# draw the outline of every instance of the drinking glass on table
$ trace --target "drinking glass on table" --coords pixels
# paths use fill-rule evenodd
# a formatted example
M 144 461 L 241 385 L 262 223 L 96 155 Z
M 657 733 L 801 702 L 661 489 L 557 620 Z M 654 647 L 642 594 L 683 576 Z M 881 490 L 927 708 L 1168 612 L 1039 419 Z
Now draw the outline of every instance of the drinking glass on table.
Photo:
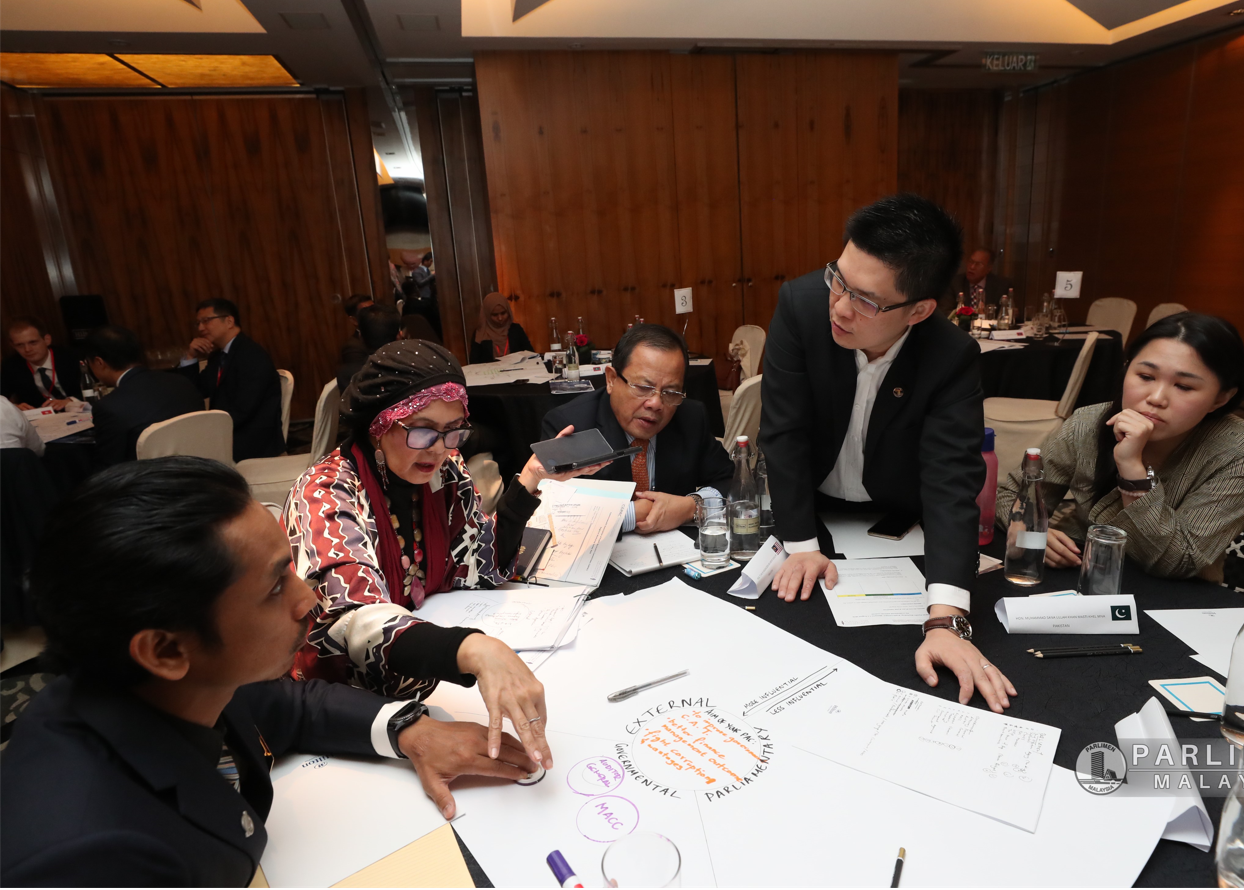
M 728 564 L 730 553 L 729 515 L 725 497 L 704 497 L 702 505 L 695 517 L 698 530 L 698 543 L 703 565 L 707 568 L 718 568 Z
M 675 844 L 667 838 L 654 832 L 637 832 L 609 843 L 602 858 L 601 867 L 606 887 L 681 887 L 681 855 Z
M 1091 525 L 1088 531 L 1082 562 L 1081 572 L 1077 589 L 1082 595 L 1119 595 L 1121 578 L 1127 534 L 1124 530 L 1108 525 Z

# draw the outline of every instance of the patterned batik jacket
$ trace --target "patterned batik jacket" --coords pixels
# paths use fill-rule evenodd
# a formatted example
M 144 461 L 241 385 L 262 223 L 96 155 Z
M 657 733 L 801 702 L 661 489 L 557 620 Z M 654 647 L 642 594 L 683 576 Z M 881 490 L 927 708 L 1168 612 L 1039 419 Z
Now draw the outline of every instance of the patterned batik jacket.
M 412 613 L 413 602 L 405 591 L 391 591 L 379 566 L 377 521 L 390 521 L 383 503 L 379 513 L 369 501 L 356 467 L 339 449 L 303 473 L 293 487 L 285 508 L 284 523 L 290 539 L 294 571 L 316 591 L 318 601 L 312 612 L 307 646 L 300 654 L 295 667 L 296 677 L 345 682 L 396 698 L 421 699 L 431 693 L 438 681 L 401 676 L 388 667 L 388 656 L 397 637 L 421 620 Z M 452 451 L 442 466 L 440 476 L 427 486 L 432 496 L 445 496 L 449 526 L 449 552 L 453 567 L 439 589 L 496 587 L 511 577 L 514 565 L 498 566 L 494 517 L 481 510 L 480 498 L 460 455 Z

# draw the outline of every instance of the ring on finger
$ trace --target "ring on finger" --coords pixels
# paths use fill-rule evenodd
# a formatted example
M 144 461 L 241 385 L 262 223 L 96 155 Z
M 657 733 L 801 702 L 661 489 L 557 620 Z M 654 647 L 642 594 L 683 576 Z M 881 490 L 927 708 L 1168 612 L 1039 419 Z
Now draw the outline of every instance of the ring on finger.
M 994 667 L 993 666 L 993 665 L 989 663 L 982 663 L 981 666 L 982 669 L 986 669 Z
M 528 719 L 528 725 L 542 721 L 544 718 L 541 716 L 537 716 Z

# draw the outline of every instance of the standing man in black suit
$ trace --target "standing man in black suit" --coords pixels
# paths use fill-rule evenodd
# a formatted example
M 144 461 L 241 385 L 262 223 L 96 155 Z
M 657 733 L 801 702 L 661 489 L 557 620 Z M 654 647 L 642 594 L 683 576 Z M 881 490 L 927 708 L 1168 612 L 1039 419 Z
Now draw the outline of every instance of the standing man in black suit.
M 778 572 L 772 587 L 784 600 L 808 599 L 819 577 L 832 587 L 837 580 L 836 567 L 819 549 L 817 511 L 884 512 L 922 520 L 925 534 L 925 567 L 930 619 L 916 657 L 917 672 L 932 687 L 938 683 L 935 665 L 948 667 L 960 680 L 960 702 L 967 703 L 976 688 L 995 712 L 1007 706 L 1015 688 L 970 642 L 970 590 L 977 574 L 979 512 L 975 501 L 984 483 L 982 394 L 977 343 L 934 310 L 961 257 L 959 225 L 935 203 L 911 194 L 889 197 L 856 212 L 847 223 L 845 247 L 837 261 L 782 286 L 765 348 L 760 444 L 766 456 L 776 525 L 790 556 Z
M 33 317 L 15 317 L 8 325 L 8 335 L 15 352 L 0 364 L 0 388 L 5 396 L 24 410 L 48 406 L 62 411 L 72 398 L 82 398 L 79 357 L 67 347 L 52 347 L 52 338 L 43 324 Z
M 537 769 L 516 739 L 504 733 L 497 757 L 488 757 L 488 728 L 480 724 L 437 721 L 421 703 L 392 701 L 348 685 L 284 679 L 304 641 L 315 595 L 292 569 L 288 537 L 235 471 L 208 459 L 177 457 L 123 464 L 90 478 L 52 517 L 32 581 L 54 658 L 68 671 L 37 695 L 15 724 L 0 778 L 4 830 L 0 837 L 0 882 L 5 886 L 247 886 L 268 843 L 264 823 L 274 798 L 269 772 L 276 756 L 295 751 L 336 755 L 408 758 L 446 820 L 455 814 L 448 783 L 461 774 L 522 779 Z M 485 658 L 467 662 L 463 651 L 513 654 L 501 642 L 472 631 L 448 659 L 427 659 L 430 674 L 459 683 L 465 673 L 487 676 Z
M 986 247 L 977 247 L 967 258 L 964 273 L 956 276 L 949 290 L 949 304 L 945 306 L 947 312 L 955 307 L 958 293 L 963 293 L 965 305 L 973 305 L 978 293 L 983 294 L 987 305 L 996 306 L 1013 286 L 1011 280 L 992 273 L 992 265 L 995 259 L 995 251 Z
M 84 349 L 89 369 L 96 379 L 114 390 L 95 404 L 93 411 L 97 464 L 104 467 L 136 458 L 136 443 L 141 433 L 150 425 L 184 414 L 203 410 L 203 400 L 194 385 L 178 374 L 152 372 L 145 365 L 145 353 L 137 336 L 126 328 L 106 326 L 94 330 L 88 335 Z
M 636 482 L 636 491 L 621 528 L 647 533 L 674 529 L 692 520 L 701 497 L 722 496 L 733 478 L 733 464 L 721 444 L 712 436 L 704 406 L 695 400 L 687 401 L 684 386 L 689 357 L 683 338 L 669 328 L 654 324 L 639 324 L 626 331 L 613 352 L 613 365 L 605 369 L 606 388 L 581 396 L 544 416 L 542 433 L 550 439 L 565 428 L 581 431 L 597 427 L 615 450 L 641 444 L 645 450 L 626 461 L 615 461 L 597 473 L 597 478 Z
M 279 376 L 273 363 L 265 350 L 241 331 L 239 311 L 233 302 L 222 297 L 201 301 L 196 308 L 197 336 L 191 342 L 178 370 L 196 385 L 202 397 L 210 400 L 211 409 L 228 411 L 233 420 L 233 460 L 238 461 L 253 458 L 279 456 L 285 448 L 281 419 L 281 393 Z M 197 366 L 201 359 L 207 359 L 207 366 L 201 372 Z

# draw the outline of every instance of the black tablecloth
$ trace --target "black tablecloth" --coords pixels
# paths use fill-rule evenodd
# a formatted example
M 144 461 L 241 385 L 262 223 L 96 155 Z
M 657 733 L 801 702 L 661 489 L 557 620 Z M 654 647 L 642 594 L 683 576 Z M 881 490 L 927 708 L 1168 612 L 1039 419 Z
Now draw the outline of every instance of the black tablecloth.
M 1058 340 L 1050 336 L 1043 341 L 1033 342 L 1019 350 L 996 350 L 982 354 L 982 378 L 985 398 L 1000 397 L 1059 400 L 1071 376 L 1074 364 L 1084 344 L 1083 340 Z M 1116 332 L 1101 332 L 1075 408 L 1113 400 L 1123 360 L 1122 340 Z
M 472 425 L 485 427 L 476 450 L 492 450 L 504 480 L 520 471 L 531 454 L 530 444 L 542 440 L 541 423 L 548 412 L 577 396 L 552 394 L 547 383 L 536 384 L 510 384 L 469 387 L 468 392 Z M 711 362 L 707 365 L 693 365 L 688 369 L 686 383 L 688 396 L 705 404 L 714 436 L 724 436 L 724 424 L 714 367 Z M 604 375 L 587 378 L 597 390 L 604 386 Z
M 1213 672 L 1190 658 L 1192 650 L 1145 614 L 1145 609 L 1244 607 L 1244 597 L 1225 588 L 1200 581 L 1168 581 L 1149 577 L 1129 561 L 1125 567 L 1122 590 L 1136 598 L 1140 633 L 1136 638 L 1078 636 L 1072 641 L 1061 635 L 1008 635 L 992 611 L 999 597 L 1075 588 L 1079 570 L 1047 570 L 1044 584 L 1023 591 L 1005 581 L 1000 570 L 979 577 L 973 595 L 974 640 L 982 652 L 1011 680 L 1018 692 L 1006 714 L 1060 728 L 1062 732 L 1054 760 L 1057 765 L 1074 771 L 1077 754 L 1088 744 L 1099 741 L 1118 743 L 1113 724 L 1142 707 L 1154 694 L 1149 679 L 1198 676 Z M 737 606 L 756 605 L 756 615 L 802 639 L 853 662 L 883 680 L 955 701 L 960 690 L 953 674 L 941 669 L 938 687 L 929 688 L 915 673 L 914 654 L 922 634 L 915 626 L 837 627 L 825 597 L 817 593 L 810 600 L 785 603 L 769 592 L 753 602 L 739 600 L 724 594 L 739 574 L 734 571 L 694 581 L 675 568 L 628 578 L 610 567 L 596 595 L 627 593 L 654 586 L 675 577 Z M 1135 886 L 1213 886 L 1217 880 L 1212 851 L 1205 854 L 1183 843 L 1160 841 Z M 1025 650 L 1045 645 L 1085 645 L 1117 643 L 1123 640 L 1142 644 L 1142 655 L 1038 660 Z M 1179 738 L 1217 738 L 1218 724 L 1171 718 Z M 1218 824 L 1224 800 L 1220 797 L 1203 798 L 1212 823 Z M 467 859 L 479 887 L 487 879 L 472 856 Z M 1002 544 L 997 540 L 983 551 L 1001 558 Z M 963 855 L 971 856 L 971 841 L 965 837 Z M 973 699 L 973 706 L 986 707 L 979 695 Z M 923 571 L 923 558 L 914 560 Z

